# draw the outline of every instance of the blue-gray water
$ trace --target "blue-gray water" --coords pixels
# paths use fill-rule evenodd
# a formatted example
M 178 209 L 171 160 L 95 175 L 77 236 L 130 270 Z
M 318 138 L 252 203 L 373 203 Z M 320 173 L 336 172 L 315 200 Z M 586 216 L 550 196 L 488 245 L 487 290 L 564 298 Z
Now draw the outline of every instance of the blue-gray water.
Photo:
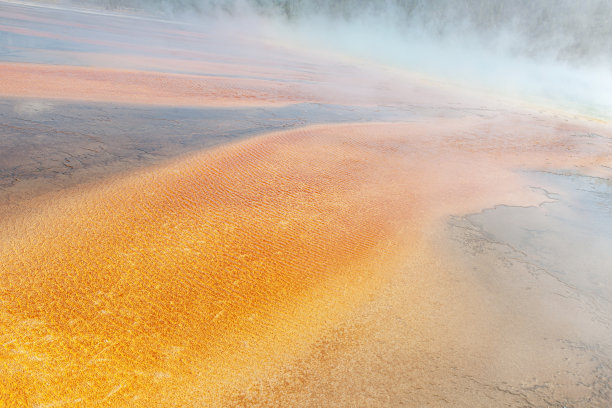
M 51 3 L 95 10 L 99 12 L 147 16 L 200 27 L 205 31 L 210 28 L 211 40 L 218 45 L 220 53 L 225 47 L 236 53 L 227 40 L 228 36 L 238 33 L 284 41 L 289 47 L 327 50 L 421 73 L 454 82 L 496 91 L 513 98 L 525 99 L 608 119 L 612 110 L 612 2 L 604 0 L 571 1 L 567 0 L 511 1 L 464 0 L 460 1 L 382 0 L 309 1 L 296 0 L 65 0 Z M 130 44 L 146 45 L 148 38 L 125 33 Z M 66 47 L 60 42 L 50 42 L 51 47 Z M 37 0 L 36 3 L 46 4 L 52 0 Z M 20 41 L 15 33 L 8 37 Z
M 410 41 L 409 30 L 416 28 L 436 37 L 475 36 L 483 43 L 494 44 L 498 41 L 505 41 L 511 35 L 515 37 L 510 45 L 515 53 L 533 56 L 540 54 L 553 55 L 560 60 L 570 61 L 576 64 L 588 64 L 593 61 L 612 63 L 612 23 L 612 3 L 604 0 L 587 0 L 578 2 L 566 0 L 509 1 L 495 0 L 466 0 L 449 2 L 444 0 L 347 0 L 343 1 L 321 0 L 245 0 L 72 0 L 73 4 L 91 6 L 112 10 L 139 9 L 163 15 L 197 15 L 206 16 L 243 15 L 249 12 L 290 21 L 322 17 L 334 20 L 357 21 L 374 17 L 371 23 L 391 23 L 406 34 L 406 40 Z

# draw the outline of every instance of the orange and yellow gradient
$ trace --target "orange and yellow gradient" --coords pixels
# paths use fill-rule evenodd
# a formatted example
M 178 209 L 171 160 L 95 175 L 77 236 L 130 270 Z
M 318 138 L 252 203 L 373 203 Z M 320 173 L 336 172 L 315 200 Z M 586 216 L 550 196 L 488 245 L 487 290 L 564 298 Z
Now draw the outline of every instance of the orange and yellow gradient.
M 268 61 L 224 55 L 213 61 L 215 53 L 147 47 L 125 41 L 107 44 L 115 53 L 16 50 L 24 53 L 24 62 L 0 63 L 0 95 L 4 97 L 67 99 L 73 101 L 216 107 L 273 106 L 302 102 L 372 107 L 397 106 L 411 123 L 325 124 L 270 134 L 174 159 L 170 163 L 110 176 L 102 182 L 87 182 L 18 202 L 16 211 L 0 212 L 0 407 L 205 407 L 247 405 L 249 390 L 270 381 L 273 396 L 258 406 L 309 406 L 305 399 L 290 403 L 280 395 L 313 381 L 318 358 L 335 367 L 343 357 L 342 346 L 356 346 L 366 361 L 380 350 L 365 328 L 358 339 L 337 343 L 326 357 L 311 352 L 324 335 L 344 325 L 350 326 L 356 310 L 366 308 L 391 286 L 394 294 L 382 310 L 370 310 L 382 322 L 409 319 L 404 332 L 381 332 L 396 345 L 431 344 L 431 354 L 410 355 L 408 365 L 422 366 L 424 375 L 407 385 L 402 371 L 380 388 L 431 389 L 430 400 L 424 397 L 421 406 L 443 406 L 427 373 L 437 374 L 441 383 L 451 384 L 443 362 L 452 352 L 447 366 L 459 367 L 465 356 L 453 341 L 466 338 L 469 344 L 481 310 L 477 295 L 468 300 L 454 276 L 446 288 L 430 290 L 438 281 L 443 256 L 426 244 L 433 225 L 449 216 L 477 211 L 497 205 L 536 205 L 547 199 L 520 170 L 580 169 L 583 174 L 597 175 L 612 166 L 612 144 L 609 137 L 589 137 L 593 133 L 610 135 L 610 125 L 542 109 L 537 112 L 519 105 L 491 101 L 378 65 L 314 59 L 290 54 Z M 65 38 L 88 46 L 105 45 L 92 33 L 90 38 L 24 31 L 16 25 L 0 26 L 0 32 L 59 40 Z M 31 64 L 26 51 L 47 57 L 59 55 L 84 66 Z M 196 32 L 165 31 L 156 23 L 147 29 L 166 37 L 178 36 L 179 42 L 207 40 Z M 296 385 L 283 383 L 282 369 L 298 361 L 307 367 Z M 454 319 L 441 318 L 434 324 L 421 317 L 435 315 L 444 298 L 453 300 Z M 46 16 L 9 15 L 7 19 L 49 23 L 49 27 L 62 32 L 64 26 Z M 414 280 L 398 278 L 400 269 L 412 264 L 427 265 Z M 109 27 L 82 23 L 84 29 L 123 30 L 132 21 Z M 485 366 L 496 357 L 495 347 L 482 347 Z M 334 406 L 381 406 L 382 399 L 370 404 L 342 402 Z M 359 393 L 367 375 L 347 388 Z M 392 372 L 395 366 L 389 357 L 385 369 Z M 470 399 L 464 406 L 479 406 Z
M 403 192 L 372 189 L 389 171 L 372 173 L 367 160 L 369 148 L 377 155 L 377 146 L 348 145 L 344 132 L 363 136 L 367 129 L 297 131 L 239 144 L 210 154 L 198 155 L 150 172 L 142 173 L 54 199 L 54 203 L 2 224 L 3 372 L 8 375 L 3 395 L 11 401 L 22 397 L 37 405 L 82 403 L 122 406 L 178 403 L 182 406 L 207 402 L 229 382 L 249 378 L 255 368 L 271 364 L 313 339 L 322 325 L 335 319 L 373 287 L 397 256 L 398 229 L 392 221 L 405 204 L 388 207 L 388 196 Z
M 204 406 L 222 404 L 227 390 L 248 388 L 249 383 L 305 352 L 318 336 L 376 293 L 411 254 L 427 225 L 444 214 L 470 211 L 499 202 L 522 204 L 538 200 L 510 168 L 563 159 L 584 165 L 599 160 L 564 140 L 563 131 L 556 130 L 547 136 L 538 125 L 525 121 L 523 134 L 538 133 L 539 146 L 527 138 L 500 146 L 501 134 L 484 143 L 470 133 L 503 123 L 467 123 L 462 118 L 442 125 L 420 124 L 374 124 L 321 126 L 272 134 L 181 159 L 169 164 L 46 198 L 21 214 L 2 221 L 0 237 L 1 337 L 0 365 L 4 378 L 0 390 L 4 402 L 36 406 Z

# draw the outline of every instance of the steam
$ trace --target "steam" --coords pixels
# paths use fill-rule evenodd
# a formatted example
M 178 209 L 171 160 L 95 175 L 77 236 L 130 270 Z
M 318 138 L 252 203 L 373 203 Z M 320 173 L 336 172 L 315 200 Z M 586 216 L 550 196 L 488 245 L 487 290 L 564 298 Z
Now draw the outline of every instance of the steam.
M 114 10 L 129 9 L 139 9 L 158 14 L 181 16 L 197 15 L 204 16 L 243 16 L 247 14 L 278 18 L 288 22 L 301 22 L 315 19 L 349 23 L 369 20 L 374 26 L 395 27 L 399 34 L 416 29 L 438 39 L 469 36 L 478 38 L 482 43 L 494 46 L 513 36 L 515 40 L 509 45 L 512 52 L 533 57 L 544 55 L 579 65 L 592 62 L 612 64 L 612 3 L 605 0 L 585 0 L 578 2 L 571 0 L 516 0 L 512 1 L 494 0 L 458 0 L 451 2 L 443 0 L 116 0 L 71 0 L 78 5 L 88 4 Z
M 87 4 L 113 10 L 137 10 L 202 24 L 224 21 L 230 31 L 247 18 L 251 27 L 259 27 L 259 34 L 284 39 L 302 47 L 323 48 L 454 81 L 496 90 L 519 97 L 546 101 L 599 116 L 609 117 L 612 110 L 612 2 L 604 0 L 517 0 L 511 1 L 477 0 L 322 0 L 78 0 L 79 5 Z
M 578 40 L 574 38 L 564 39 L 568 33 L 557 32 L 558 38 L 549 38 L 550 43 L 558 45 L 546 47 L 541 39 L 539 46 L 529 41 L 526 31 L 513 30 L 515 23 L 495 30 L 486 26 L 479 30 L 472 20 L 454 26 L 432 30 L 433 24 L 441 24 L 439 20 L 427 27 L 422 20 L 410 25 L 393 24 L 393 17 L 378 15 L 335 21 L 325 18 L 300 19 L 291 25 L 277 28 L 283 38 L 291 38 L 300 45 L 345 52 L 362 58 L 448 80 L 452 82 L 499 92 L 520 99 L 525 99 L 537 103 L 552 103 L 559 107 L 597 116 L 610 118 L 612 110 L 612 52 L 595 52 L 596 48 L 586 48 L 579 52 Z M 594 41 L 609 41 L 612 45 L 612 35 Z

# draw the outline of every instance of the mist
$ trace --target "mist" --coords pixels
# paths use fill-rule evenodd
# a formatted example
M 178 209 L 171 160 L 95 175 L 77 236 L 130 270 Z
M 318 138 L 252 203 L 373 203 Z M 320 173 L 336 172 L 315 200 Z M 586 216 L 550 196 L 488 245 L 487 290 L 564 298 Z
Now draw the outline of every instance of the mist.
M 572 35 L 551 25 L 547 36 L 539 32 L 530 37 L 530 18 L 505 20 L 493 25 L 478 25 L 479 20 L 465 17 L 453 21 L 443 13 L 441 19 L 426 20 L 414 18 L 407 23 L 398 19 L 389 10 L 388 14 L 366 15 L 349 19 L 334 20 L 330 17 L 314 16 L 309 19 L 300 18 L 290 25 L 281 25 L 277 27 L 283 38 L 290 38 L 305 47 L 316 47 L 345 53 L 379 63 L 404 69 L 456 84 L 479 88 L 529 102 L 551 104 L 561 108 L 607 118 L 612 110 L 612 52 L 605 50 L 604 42 L 609 48 L 612 35 L 598 36 L 593 32 L 593 46 L 587 33 L 577 31 Z
M 608 117 L 612 109 L 612 2 L 601 0 L 573 1 L 569 0 L 509 1 L 463 0 L 450 2 L 442 0 L 346 0 L 340 1 L 314 0 L 68 0 L 68 4 L 122 12 L 144 12 L 155 16 L 209 27 L 218 34 L 220 44 L 226 34 L 234 32 L 282 41 L 288 46 L 330 51 L 407 70 L 453 83 L 480 88 L 531 102 L 544 103 L 601 117 Z
M 79 404 L 114 407 L 231 406 L 491 406 L 612 407 L 612 177 L 612 68 L 610 2 L 433 0 L 429 1 L 137 0 L 0 0 L 0 305 L 0 399 L 13 406 L 61 406 Z

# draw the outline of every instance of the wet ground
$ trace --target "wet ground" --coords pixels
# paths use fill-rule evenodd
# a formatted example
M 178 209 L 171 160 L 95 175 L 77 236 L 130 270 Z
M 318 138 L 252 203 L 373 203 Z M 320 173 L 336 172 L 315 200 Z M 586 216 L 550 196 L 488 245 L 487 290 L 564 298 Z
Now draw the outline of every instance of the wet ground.
M 612 328 L 612 295 L 611 289 L 612 241 L 612 186 L 609 179 L 560 171 L 556 173 L 541 172 L 528 174 L 534 188 L 543 192 L 547 197 L 540 205 L 529 207 L 500 206 L 450 221 L 449 228 L 460 249 L 469 254 L 467 270 L 471 269 L 471 278 L 492 296 L 491 302 L 506 325 L 506 341 L 499 345 L 501 350 L 519 349 L 521 357 L 500 355 L 495 375 L 499 378 L 515 371 L 515 381 L 500 387 L 502 391 L 520 397 L 525 406 L 552 406 L 575 407 L 606 406 L 612 397 L 612 344 L 609 339 Z M 493 388 L 493 383 L 485 377 L 479 377 L 482 382 Z
M 547 107 L 506 100 L 373 64 L 291 47 L 216 25 L 213 29 L 141 16 L 0 3 L 0 404 L 29 406 L 180 406 L 491 407 L 608 407 L 612 402 L 612 137 L 609 123 Z M 132 87 L 133 78 L 148 78 Z
M 22 200 L 35 197 L 41 194 L 105 178 L 128 170 L 158 163 L 182 155 L 269 132 L 289 129 L 310 124 L 406 120 L 414 114 L 390 107 L 371 108 L 318 104 L 295 104 L 282 107 L 200 108 L 140 106 L 120 104 L 72 102 L 57 100 L 6 98 L 0 101 L 0 127 L 2 134 L 0 141 L 0 210 L 15 209 Z
M 280 375 L 231 400 L 243 406 L 267 406 L 281 400 L 281 405 L 304 406 L 342 406 L 539 407 L 607 407 L 612 399 L 612 306 L 610 293 L 612 232 L 612 190 L 609 178 L 589 177 L 566 170 L 557 172 L 526 172 L 531 190 L 541 195 L 531 206 L 497 205 L 472 214 L 447 218 L 427 232 L 426 244 L 414 242 L 420 255 L 412 256 L 393 285 L 383 291 L 383 296 L 354 314 L 352 324 L 340 326 L 317 343 L 311 356 L 288 367 Z
M 474 227 L 480 229 L 485 239 L 506 244 L 510 248 L 532 268 L 535 275 L 546 274 L 560 284 L 559 296 L 566 296 L 580 303 L 588 303 L 589 321 L 598 321 L 609 330 L 612 323 L 610 312 L 612 308 L 612 276 L 610 268 L 612 264 L 612 184 L 609 179 L 582 175 L 569 172 L 550 173 L 543 172 L 529 174 L 535 185 L 533 188 L 542 189 L 550 200 L 537 207 L 521 208 L 501 206 L 466 218 Z

